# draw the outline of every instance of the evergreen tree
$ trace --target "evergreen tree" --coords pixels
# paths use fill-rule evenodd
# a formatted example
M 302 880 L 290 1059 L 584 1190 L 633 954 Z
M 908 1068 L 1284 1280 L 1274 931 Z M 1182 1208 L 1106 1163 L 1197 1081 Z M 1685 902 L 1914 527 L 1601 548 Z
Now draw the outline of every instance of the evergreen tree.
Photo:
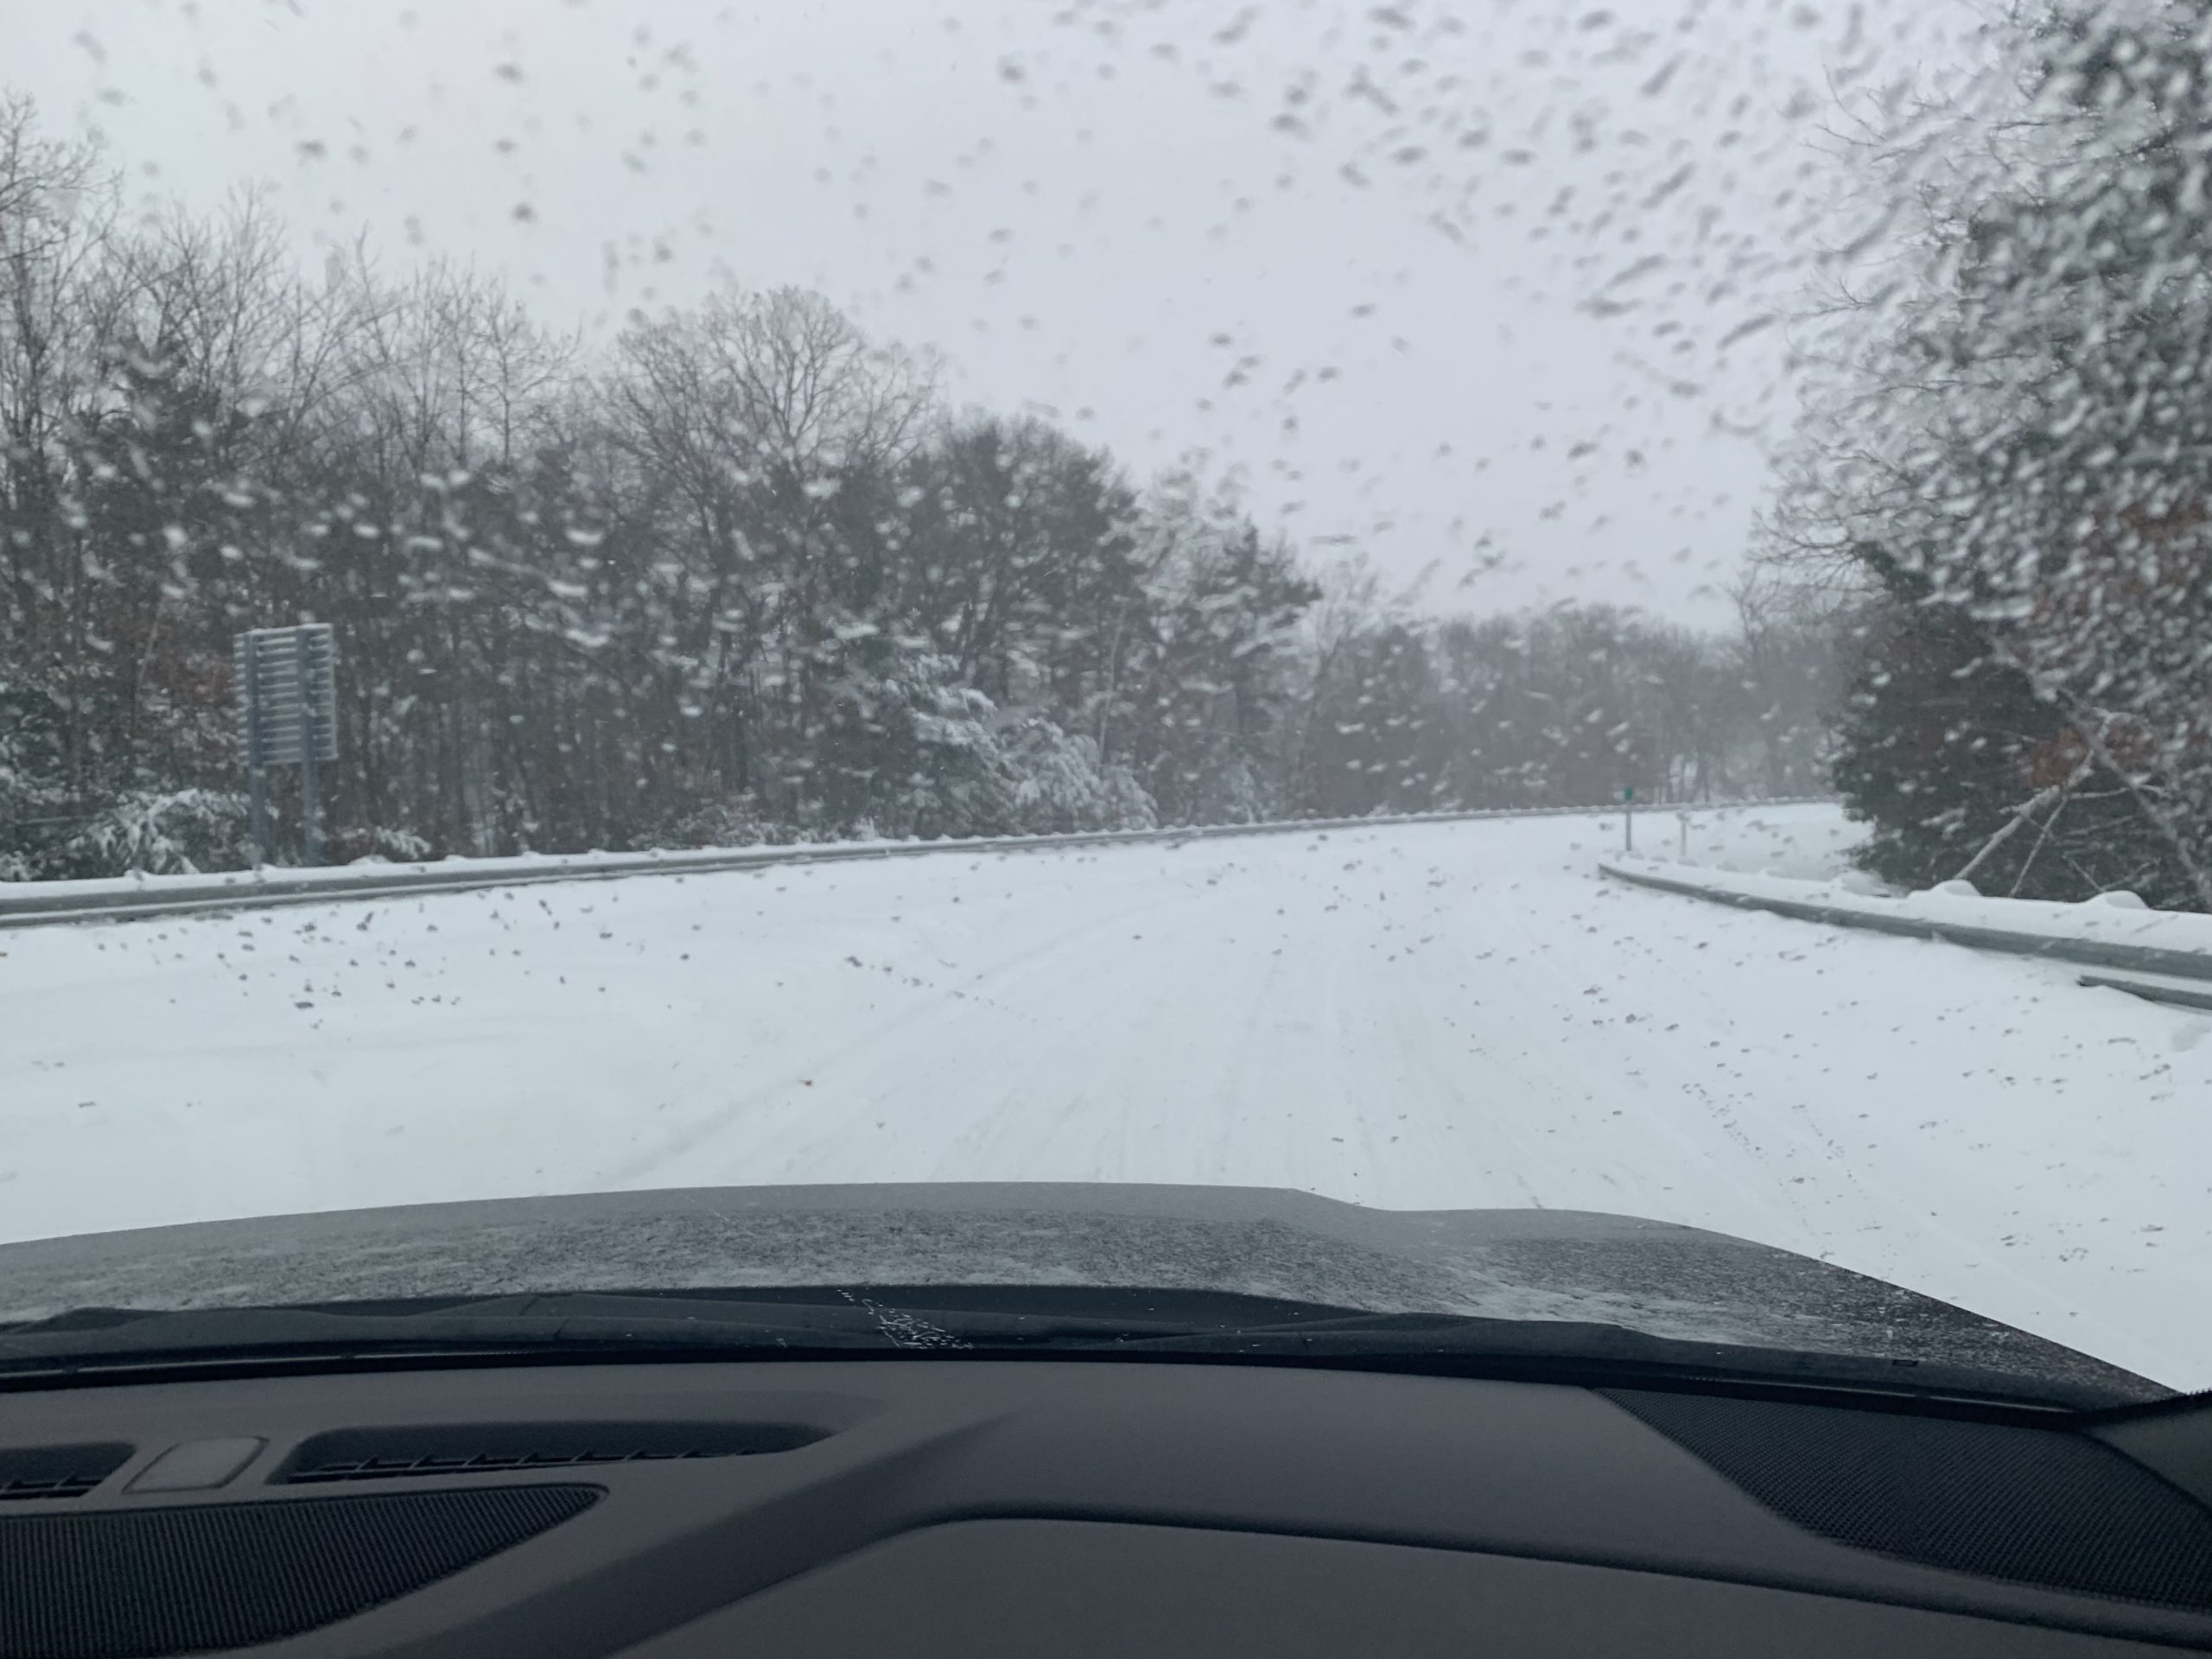
M 2084 753 L 2064 715 L 2022 670 L 2002 661 L 1986 629 L 1962 607 L 1928 604 L 1926 585 L 1872 548 L 1858 555 L 1885 578 L 1881 598 L 1862 613 L 1858 655 L 1831 775 L 1851 814 L 1871 825 L 1856 861 L 1886 881 L 1912 888 L 1964 875 L 1985 893 L 2078 900 L 2110 889 L 2132 890 L 2158 907 L 2189 906 L 2193 890 L 2159 837 L 2148 833 L 2126 785 Z

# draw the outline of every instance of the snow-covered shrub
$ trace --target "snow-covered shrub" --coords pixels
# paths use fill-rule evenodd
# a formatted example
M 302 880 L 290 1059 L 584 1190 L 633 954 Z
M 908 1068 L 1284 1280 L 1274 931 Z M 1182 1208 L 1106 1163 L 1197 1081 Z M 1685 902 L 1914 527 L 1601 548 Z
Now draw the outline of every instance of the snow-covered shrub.
M 1230 754 L 1221 760 L 1215 768 L 1203 775 L 1195 793 L 1195 823 L 1234 824 L 1260 822 L 1274 815 L 1269 807 L 1268 791 L 1249 760 L 1242 755 Z
M 46 874 L 62 878 L 112 876 L 132 873 L 187 874 L 248 867 L 252 861 L 246 798 L 242 794 L 203 789 L 135 791 L 121 796 L 60 845 Z
M 1157 821 L 1153 800 L 1127 766 L 1101 761 L 1096 741 L 1072 734 L 1040 712 L 1001 708 L 982 692 L 957 680 L 956 665 L 944 657 L 918 655 L 906 658 L 868 684 L 872 747 L 887 765 L 879 765 L 874 825 L 889 833 L 957 836 L 1052 833 L 1153 826 Z
M 42 690 L 0 679 L 0 880 L 28 880 L 44 875 L 57 823 L 68 812 L 67 791 L 63 785 L 59 734 L 60 710 Z
M 1127 766 L 1101 761 L 1096 742 L 1088 736 L 1071 736 L 1049 719 L 1032 717 L 1010 726 L 1001 734 L 1003 760 L 1012 777 L 1014 809 L 1021 833 L 1065 833 L 1081 830 L 1151 829 L 1158 825 L 1154 804 Z
M 756 798 L 747 794 L 726 796 L 703 804 L 676 817 L 664 844 L 692 849 L 746 847 L 776 839 Z
M 435 856 L 433 844 L 423 836 L 404 829 L 378 826 L 345 830 L 331 837 L 328 849 L 333 863 L 416 863 L 428 861 Z

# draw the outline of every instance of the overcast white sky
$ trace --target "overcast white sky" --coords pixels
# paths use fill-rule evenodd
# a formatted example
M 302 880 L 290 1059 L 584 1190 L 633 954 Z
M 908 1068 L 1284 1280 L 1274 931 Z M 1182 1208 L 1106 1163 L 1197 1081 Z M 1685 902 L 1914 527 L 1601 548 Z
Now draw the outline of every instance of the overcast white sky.
M 33 95 L 56 130 L 98 130 L 143 198 L 212 204 L 249 181 L 270 189 L 312 260 L 316 245 L 365 234 L 391 265 L 439 251 L 507 275 L 550 321 L 611 333 L 631 311 L 688 302 L 716 281 L 817 287 L 880 338 L 939 350 L 962 402 L 1046 410 L 1145 474 L 1196 451 L 1319 559 L 1362 548 L 1396 582 L 1431 570 L 1431 605 L 1487 609 L 1575 596 L 1636 602 L 1689 620 L 1717 614 L 1712 588 L 1734 571 L 1791 407 L 1785 328 L 1762 323 L 1797 296 L 1817 244 L 1806 214 L 1829 187 L 1813 143 L 1844 92 L 1970 54 L 1968 0 L 1409 0 L 1381 5 L 1325 0 L 828 0 L 731 5 L 718 0 L 50 0 L 11 16 L 0 85 Z

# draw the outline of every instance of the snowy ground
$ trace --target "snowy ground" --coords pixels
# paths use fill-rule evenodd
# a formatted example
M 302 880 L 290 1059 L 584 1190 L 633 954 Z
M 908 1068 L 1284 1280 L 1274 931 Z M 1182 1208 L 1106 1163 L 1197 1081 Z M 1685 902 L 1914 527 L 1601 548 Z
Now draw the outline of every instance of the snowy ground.
M 1619 1211 L 1713 1227 L 1834 1259 L 2079 1346 L 2177 1387 L 2211 1384 L 2212 1209 L 2212 1018 L 2076 987 L 2067 968 L 1801 924 L 1600 881 L 1593 861 L 1621 843 L 1618 814 L 990 856 L 956 855 L 337 905 L 213 918 L 45 929 L 0 937 L 0 1236 L 12 1238 L 302 1209 L 625 1186 L 788 1181 L 1009 1178 L 1231 1182 L 1296 1187 L 1394 1208 L 1541 1205 Z M 1849 836 L 1832 809 L 1801 806 L 1693 822 L 1691 856 L 1741 868 L 1822 874 Z M 1675 818 L 1639 814 L 1638 849 L 1676 853 Z
M 1747 808 L 1740 810 L 1688 812 L 1662 806 L 1637 813 L 1634 832 L 1636 853 L 1648 856 L 1742 873 L 1808 879 L 1824 878 L 1846 869 L 1848 852 L 1864 836 L 1864 827 L 1847 821 L 1838 808 Z M 1607 850 L 1617 850 L 1622 843 L 1613 841 Z

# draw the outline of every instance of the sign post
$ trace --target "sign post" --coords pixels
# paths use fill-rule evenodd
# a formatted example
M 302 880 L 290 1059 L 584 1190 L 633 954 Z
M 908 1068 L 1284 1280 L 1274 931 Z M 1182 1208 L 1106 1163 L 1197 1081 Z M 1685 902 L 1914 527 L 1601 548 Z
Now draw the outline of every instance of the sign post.
M 336 758 L 334 652 L 332 627 L 327 624 L 304 624 L 290 628 L 254 630 L 236 636 L 234 652 L 240 698 L 239 736 L 249 780 L 249 801 L 257 856 L 265 863 L 272 855 L 266 800 L 266 770 L 272 765 L 297 765 L 301 769 L 302 861 L 314 865 L 321 860 L 320 766 Z
M 1624 851 L 1633 853 L 1633 816 L 1635 792 L 1634 787 L 1630 785 L 1624 787 L 1623 797 L 1624 806 Z
M 309 867 L 318 865 L 321 855 L 318 790 L 318 741 L 302 741 L 298 750 L 301 770 L 302 862 Z M 303 647 L 294 653 L 297 701 L 302 712 L 316 707 L 319 686 L 313 678 L 312 652 Z M 328 668 L 328 627 L 324 628 L 323 666 Z M 316 725 L 318 730 L 334 727 L 334 709 L 331 716 Z
M 263 753 L 261 702 L 248 689 L 257 683 L 257 634 L 250 632 L 238 636 L 234 645 L 241 701 L 241 748 L 248 771 L 250 826 L 257 868 L 270 861 L 271 852 L 267 810 L 265 769 L 257 758 Z

